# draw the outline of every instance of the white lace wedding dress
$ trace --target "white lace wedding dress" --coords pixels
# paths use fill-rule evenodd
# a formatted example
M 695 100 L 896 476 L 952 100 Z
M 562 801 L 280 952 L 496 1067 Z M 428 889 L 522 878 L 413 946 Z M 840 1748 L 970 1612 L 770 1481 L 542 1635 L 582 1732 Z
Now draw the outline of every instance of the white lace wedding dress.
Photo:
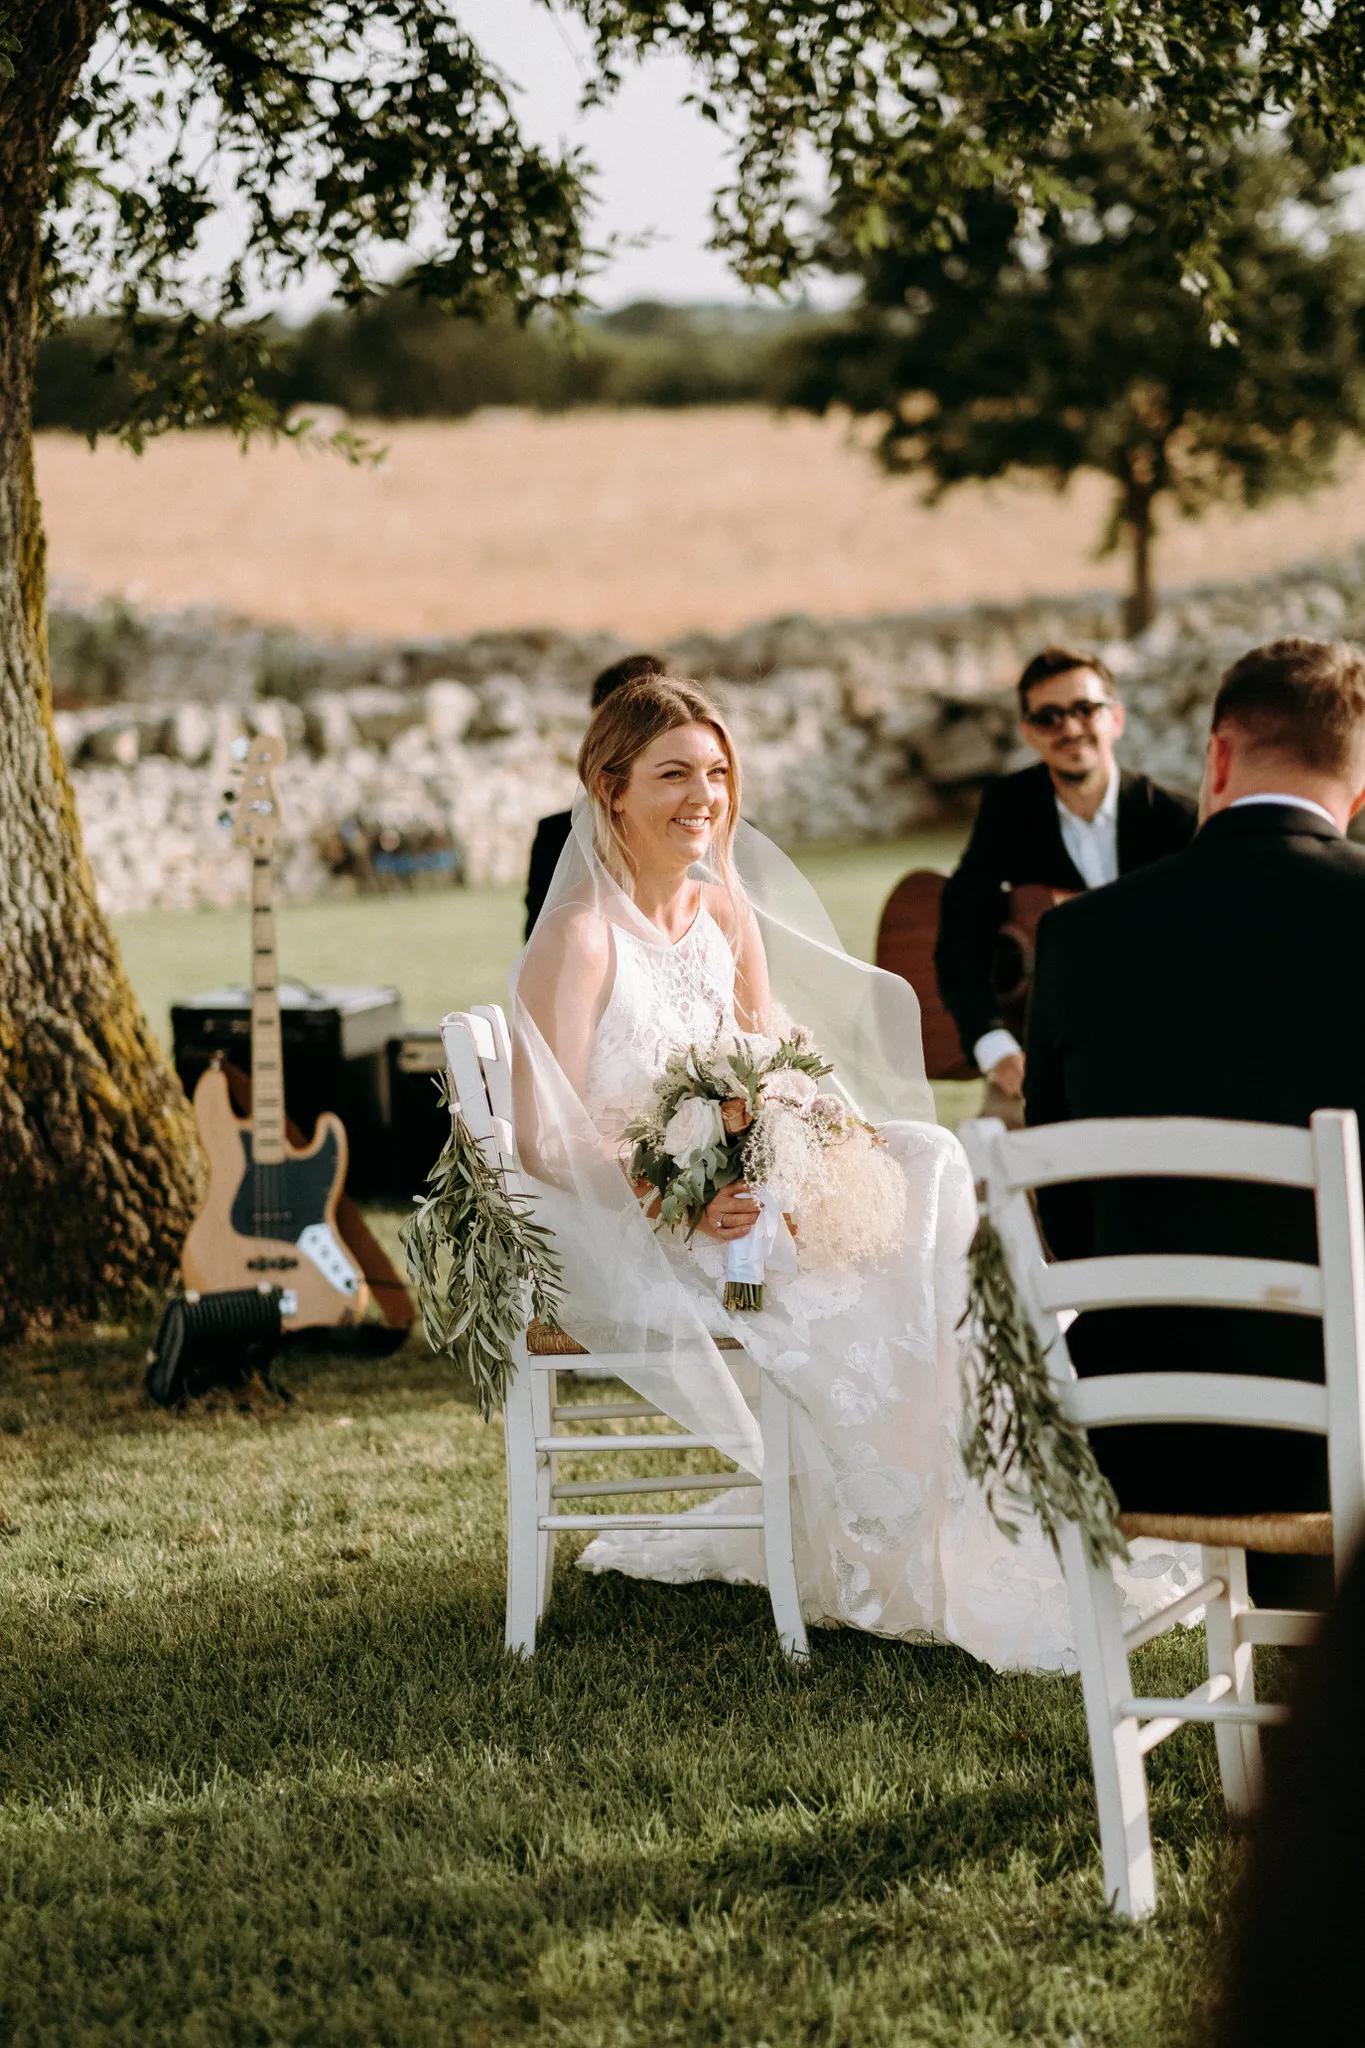
M 1001 1535 L 957 1456 L 964 1256 L 974 1225 L 973 1194 L 965 1156 L 955 1138 L 934 1124 L 891 1123 L 882 1132 L 905 1171 L 911 1198 L 904 1242 L 890 1258 L 858 1269 L 769 1275 L 764 1312 L 728 1316 L 721 1306 L 725 1253 L 714 1241 L 660 1233 L 669 1264 L 711 1331 L 738 1336 L 759 1369 L 772 1373 L 793 1402 L 796 1563 L 807 1622 L 855 1627 L 903 1639 L 953 1641 L 1001 1669 L 1074 1667 L 1066 1594 L 1054 1553 L 1034 1525 L 1014 1545 Z M 596 1128 L 611 1144 L 648 1098 L 669 1054 L 735 1029 L 733 953 L 718 927 L 703 908 L 688 934 L 672 947 L 645 943 L 618 925 L 614 932 L 615 976 L 590 1057 L 585 1102 Z M 763 1583 L 763 1559 L 758 1534 L 708 1529 L 705 1506 L 687 1530 L 604 1533 L 587 1546 L 581 1566 L 676 1582 L 710 1579 Z M 1192 1582 L 1196 1555 L 1140 1543 L 1124 1580 L 1126 1597 L 1140 1614 Z

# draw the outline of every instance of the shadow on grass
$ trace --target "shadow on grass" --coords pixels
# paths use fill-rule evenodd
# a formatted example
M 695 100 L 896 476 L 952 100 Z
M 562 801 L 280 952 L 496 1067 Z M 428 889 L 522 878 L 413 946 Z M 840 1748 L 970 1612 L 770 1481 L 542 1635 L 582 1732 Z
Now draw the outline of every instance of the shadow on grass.
M 961 1652 L 817 1630 L 809 1667 L 792 1669 L 779 1654 L 764 1593 L 720 1584 L 673 1588 L 560 1568 L 538 1656 L 524 1665 L 503 1656 L 499 1447 L 420 1352 L 383 1367 L 308 1360 L 294 1410 L 167 1419 L 139 1407 L 137 1342 L 129 1338 L 111 1385 L 109 1347 L 0 1377 L 0 1420 L 17 1403 L 36 1519 L 50 1529 L 21 1589 L 0 1583 L 0 1825 L 0 2035 L 17 2044 L 170 2041 L 633 2048 L 671 2042 L 831 2043 L 843 2048 L 1034 2039 L 1176 2040 L 1162 2015 L 1193 2002 L 1211 1909 L 1210 1845 L 1224 1842 L 1215 1777 L 1196 1730 L 1164 1747 L 1152 1764 L 1154 1819 L 1171 1896 L 1170 1951 L 1108 1921 L 1100 1894 L 1088 1758 L 1076 1681 L 993 1674 Z M 409 1524 L 371 1555 L 309 1524 L 295 1546 L 277 1496 L 259 1550 L 222 1548 L 208 1573 L 179 1585 L 183 1555 L 140 1532 L 139 1566 L 120 1591 L 84 1596 L 59 1572 L 66 1493 L 43 1505 L 49 1471 L 78 1491 L 115 1465 L 121 1437 L 139 1438 L 136 1470 L 171 1499 L 196 1454 L 242 1530 L 268 1511 L 251 1489 L 272 1445 L 293 1489 L 327 1485 L 334 1446 L 348 1445 L 347 1484 L 363 1485 L 374 1428 L 374 1486 L 449 1423 L 458 1456 L 428 1470 Z M 1174 1691 L 1197 1677 L 1198 1642 L 1154 1649 L 1143 1681 Z

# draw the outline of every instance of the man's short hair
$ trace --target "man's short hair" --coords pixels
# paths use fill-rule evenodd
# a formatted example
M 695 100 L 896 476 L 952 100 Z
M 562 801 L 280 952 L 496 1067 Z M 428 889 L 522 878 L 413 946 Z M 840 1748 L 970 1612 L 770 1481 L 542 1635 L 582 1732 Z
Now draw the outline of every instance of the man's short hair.
M 1027 714 L 1029 692 L 1031 688 L 1056 676 L 1078 669 L 1090 670 L 1098 676 L 1108 689 L 1113 689 L 1114 678 L 1110 668 L 1097 653 L 1059 646 L 1049 646 L 1029 660 L 1019 679 L 1018 690 L 1021 711 Z
M 1318 773 L 1352 781 L 1365 769 L 1365 650 L 1346 641 L 1324 642 L 1302 637 L 1287 637 L 1250 650 L 1226 671 L 1213 706 L 1211 729 L 1216 732 L 1224 723 L 1236 724 L 1252 751 L 1287 757 Z
M 594 680 L 591 691 L 591 708 L 595 711 L 618 689 L 632 682 L 653 676 L 664 676 L 667 672 L 667 662 L 662 658 L 649 653 L 637 653 L 625 657 L 602 670 Z

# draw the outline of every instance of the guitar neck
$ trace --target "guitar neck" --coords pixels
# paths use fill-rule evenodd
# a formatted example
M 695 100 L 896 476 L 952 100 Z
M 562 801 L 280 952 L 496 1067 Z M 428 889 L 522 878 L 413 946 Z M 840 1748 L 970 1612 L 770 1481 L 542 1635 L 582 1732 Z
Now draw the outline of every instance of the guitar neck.
M 252 995 L 251 1018 L 253 1157 L 258 1164 L 279 1163 L 286 1155 L 282 1042 L 278 988 L 272 862 L 269 856 L 253 855 L 252 906 Z

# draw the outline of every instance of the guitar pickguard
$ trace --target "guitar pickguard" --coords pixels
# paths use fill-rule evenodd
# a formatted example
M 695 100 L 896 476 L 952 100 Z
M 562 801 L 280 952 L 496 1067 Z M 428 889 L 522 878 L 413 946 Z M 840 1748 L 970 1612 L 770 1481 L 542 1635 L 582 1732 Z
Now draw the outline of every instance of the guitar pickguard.
M 298 1248 L 317 1268 L 333 1287 L 344 1294 L 353 1295 L 358 1291 L 359 1282 L 352 1263 L 331 1226 L 324 1221 L 308 1225 L 298 1237 Z
M 230 1220 L 233 1231 L 242 1238 L 261 1238 L 298 1243 L 309 1226 L 326 1226 L 326 1208 L 339 1165 L 339 1148 L 335 1131 L 328 1130 L 316 1154 L 300 1157 L 292 1154 L 278 1163 L 258 1164 L 254 1161 L 252 1132 L 244 1126 L 240 1132 L 246 1167 L 233 1200 Z

